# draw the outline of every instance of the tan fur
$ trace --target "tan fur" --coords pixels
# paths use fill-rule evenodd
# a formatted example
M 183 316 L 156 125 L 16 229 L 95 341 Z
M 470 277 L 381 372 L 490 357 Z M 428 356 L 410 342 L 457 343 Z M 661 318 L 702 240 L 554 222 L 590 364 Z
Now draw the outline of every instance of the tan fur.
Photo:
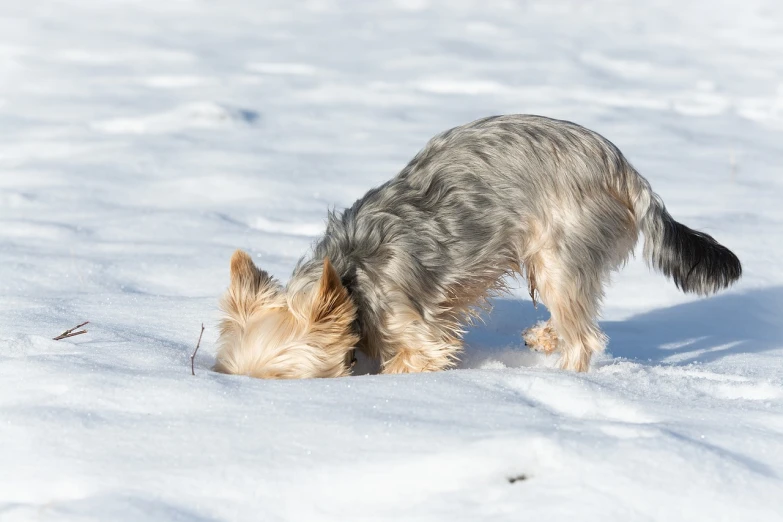
M 541 322 L 534 326 L 529 328 L 523 332 L 523 337 L 527 346 L 534 350 L 543 352 L 547 355 L 550 355 L 559 349 L 559 336 L 550 321 Z
M 404 373 L 436 371 L 453 367 L 462 348 L 460 324 L 456 321 L 441 317 L 434 320 L 425 320 L 405 297 L 402 292 L 388 292 L 390 309 L 383 322 L 377 350 L 380 354 L 382 373 Z
M 350 329 L 356 314 L 355 307 L 327 258 L 323 264 L 323 275 L 316 285 L 296 295 L 295 299 L 289 300 L 279 284 L 254 265 L 251 258 L 244 252 L 236 251 L 231 260 L 231 283 L 221 305 L 226 315 L 220 326 L 220 337 L 215 370 L 224 373 L 238 374 L 261 378 L 278 378 L 340 377 L 348 374 L 351 351 L 358 341 L 358 336 Z

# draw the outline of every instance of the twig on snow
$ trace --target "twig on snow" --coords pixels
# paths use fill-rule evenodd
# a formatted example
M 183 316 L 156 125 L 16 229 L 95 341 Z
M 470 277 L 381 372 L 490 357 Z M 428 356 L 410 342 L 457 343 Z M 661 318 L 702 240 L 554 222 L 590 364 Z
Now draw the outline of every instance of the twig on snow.
M 87 321 L 72 328 L 53 338 L 53 340 L 60 340 L 71 337 L 87 333 L 87 330 L 85 329 L 79 331 L 75 331 L 90 323 Z
M 198 340 L 197 344 L 194 351 L 190 357 L 191 361 L 191 371 L 193 376 L 195 376 L 194 366 L 194 362 L 196 354 L 200 346 L 200 344 L 203 334 L 205 328 L 204 327 L 203 322 L 201 325 L 201 331 Z

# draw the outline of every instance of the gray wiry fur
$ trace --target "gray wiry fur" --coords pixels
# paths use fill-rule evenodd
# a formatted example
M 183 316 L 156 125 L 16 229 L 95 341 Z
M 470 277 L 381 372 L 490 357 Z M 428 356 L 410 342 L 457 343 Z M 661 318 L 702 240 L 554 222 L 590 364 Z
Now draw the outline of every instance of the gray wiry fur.
M 685 291 L 707 294 L 730 285 L 742 274 L 738 258 L 707 235 L 693 231 L 671 219 L 660 199 L 612 143 L 594 132 L 572 123 L 535 116 L 513 115 L 486 118 L 449 130 L 433 138 L 394 179 L 371 191 L 341 214 L 331 214 L 325 235 L 315 247 L 312 257 L 299 262 L 286 291 L 288 297 L 310 293 L 323 274 L 324 259 L 330 260 L 355 305 L 357 316 L 354 328 L 360 337 L 358 347 L 381 362 L 383 372 L 431 371 L 450 367 L 460 352 L 463 326 L 488 294 L 501 289 L 504 274 L 523 274 L 528 280 L 531 296 L 540 299 L 552 313 L 549 323 L 529 330 L 525 337 L 533 346 L 562 353 L 561 366 L 582 372 L 588 368 L 591 355 L 602 350 L 606 340 L 595 322 L 608 273 L 621 265 L 632 251 L 640 230 L 645 236 L 645 257 Z

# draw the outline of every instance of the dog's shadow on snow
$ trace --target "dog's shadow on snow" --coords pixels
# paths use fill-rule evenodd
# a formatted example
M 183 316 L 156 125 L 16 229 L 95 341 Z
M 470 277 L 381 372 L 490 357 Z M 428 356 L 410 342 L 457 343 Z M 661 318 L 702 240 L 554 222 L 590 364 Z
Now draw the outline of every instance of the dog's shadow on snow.
M 706 363 L 731 354 L 756 353 L 783 346 L 783 287 L 779 286 L 736 293 L 727 293 L 641 314 L 622 321 L 602 321 L 601 326 L 610 338 L 608 353 L 613 356 L 646 364 L 665 364 L 682 365 L 695 362 Z M 466 348 L 459 368 L 493 368 L 531 366 L 555 366 L 557 357 L 545 357 L 526 348 L 520 336 L 521 330 L 550 316 L 544 307 L 534 308 L 530 301 L 507 299 L 494 299 L 492 313 L 484 317 L 486 322 L 470 328 L 465 338 Z

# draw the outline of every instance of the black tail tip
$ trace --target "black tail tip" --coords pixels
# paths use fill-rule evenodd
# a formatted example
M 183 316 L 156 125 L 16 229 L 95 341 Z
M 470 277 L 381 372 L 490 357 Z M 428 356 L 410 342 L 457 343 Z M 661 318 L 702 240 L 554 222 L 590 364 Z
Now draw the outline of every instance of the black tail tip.
M 709 295 L 729 287 L 741 277 L 742 273 L 741 262 L 733 252 L 719 243 L 707 234 L 690 229 L 676 222 L 676 226 L 667 230 L 667 243 L 672 247 L 669 251 L 668 259 L 662 260 L 664 272 L 671 276 L 678 288 L 687 293 L 695 293 L 701 295 Z
M 741 277 L 742 271 L 741 263 L 735 254 L 719 244 L 708 256 L 704 256 L 693 264 L 684 277 L 679 279 L 675 276 L 675 284 L 685 292 L 703 295 L 709 295 L 729 287 Z

